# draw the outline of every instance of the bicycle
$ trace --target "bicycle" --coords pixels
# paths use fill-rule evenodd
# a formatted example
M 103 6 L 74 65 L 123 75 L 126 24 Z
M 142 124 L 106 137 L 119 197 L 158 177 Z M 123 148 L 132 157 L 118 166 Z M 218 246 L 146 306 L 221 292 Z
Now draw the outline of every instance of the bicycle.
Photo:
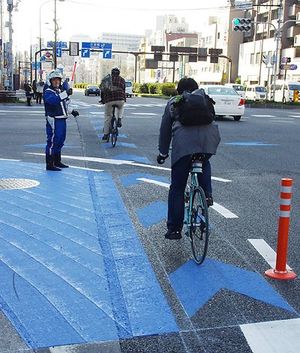
M 113 108 L 112 113 L 111 123 L 110 126 L 110 130 L 109 132 L 112 145 L 112 147 L 115 147 L 116 145 L 118 134 L 118 128 L 117 119 L 115 116 L 115 110 L 118 106 L 117 105 L 113 105 L 112 108 Z
M 189 179 L 191 181 L 187 185 L 184 196 L 185 204 L 184 229 L 184 233 L 190 238 L 192 251 L 194 259 L 197 264 L 202 264 L 205 259 L 207 253 L 209 234 L 209 224 L 208 207 L 205 193 L 198 181 L 198 176 L 202 171 L 202 165 L 205 155 L 197 154 L 193 156 Z

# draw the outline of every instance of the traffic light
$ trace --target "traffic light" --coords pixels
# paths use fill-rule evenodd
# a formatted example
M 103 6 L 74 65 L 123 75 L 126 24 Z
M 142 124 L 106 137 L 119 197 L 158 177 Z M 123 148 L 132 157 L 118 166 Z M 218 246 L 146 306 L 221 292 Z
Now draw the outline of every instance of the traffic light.
M 252 18 L 234 18 L 232 21 L 232 29 L 237 32 L 238 31 L 244 32 L 248 32 L 251 31 L 252 27 Z

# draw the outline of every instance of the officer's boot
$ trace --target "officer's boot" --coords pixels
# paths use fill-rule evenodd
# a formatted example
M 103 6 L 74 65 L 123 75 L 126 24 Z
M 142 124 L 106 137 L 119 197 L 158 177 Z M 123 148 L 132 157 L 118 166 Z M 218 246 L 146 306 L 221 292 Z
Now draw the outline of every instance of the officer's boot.
M 61 153 L 57 153 L 59 154 L 55 154 L 54 157 L 54 164 L 56 167 L 63 168 L 68 168 L 69 166 L 62 163 L 61 160 Z
M 46 170 L 55 171 L 61 171 L 61 169 L 55 166 L 54 163 L 54 159 L 52 155 L 46 155 Z

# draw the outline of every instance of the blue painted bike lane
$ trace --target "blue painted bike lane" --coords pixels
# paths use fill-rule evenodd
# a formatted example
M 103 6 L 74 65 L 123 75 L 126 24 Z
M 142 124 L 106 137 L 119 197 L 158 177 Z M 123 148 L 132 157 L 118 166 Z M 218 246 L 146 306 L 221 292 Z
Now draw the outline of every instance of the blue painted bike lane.
M 70 168 L 59 173 L 46 172 L 43 166 L 37 164 L 0 160 L 1 171 L 0 178 L 27 179 L 38 181 L 39 185 L 31 188 L 7 189 L 0 189 L 0 276 L 1 280 L 0 293 L 0 307 L 29 346 L 35 348 L 90 342 L 108 341 L 144 335 L 160 334 L 179 331 L 174 317 L 143 248 L 114 182 L 110 174 Z

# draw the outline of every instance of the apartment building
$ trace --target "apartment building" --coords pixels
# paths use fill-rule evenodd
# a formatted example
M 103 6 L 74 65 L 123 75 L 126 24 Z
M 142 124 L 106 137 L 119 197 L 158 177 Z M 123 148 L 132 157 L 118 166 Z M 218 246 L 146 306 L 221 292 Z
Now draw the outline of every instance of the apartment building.
M 274 82 L 274 75 L 276 70 L 276 79 L 285 79 L 289 81 L 300 81 L 300 0 L 255 0 L 253 3 L 253 10 L 245 11 L 245 16 L 249 17 L 252 16 L 254 23 L 252 32 L 244 34 L 244 43 L 240 45 L 239 60 L 239 73 L 242 83 L 249 84 L 261 84 L 267 86 Z M 292 58 L 290 63 L 297 66 L 297 70 L 289 70 L 281 69 L 280 65 L 284 63 L 285 58 Z M 276 33 L 280 27 L 280 35 L 277 42 Z

